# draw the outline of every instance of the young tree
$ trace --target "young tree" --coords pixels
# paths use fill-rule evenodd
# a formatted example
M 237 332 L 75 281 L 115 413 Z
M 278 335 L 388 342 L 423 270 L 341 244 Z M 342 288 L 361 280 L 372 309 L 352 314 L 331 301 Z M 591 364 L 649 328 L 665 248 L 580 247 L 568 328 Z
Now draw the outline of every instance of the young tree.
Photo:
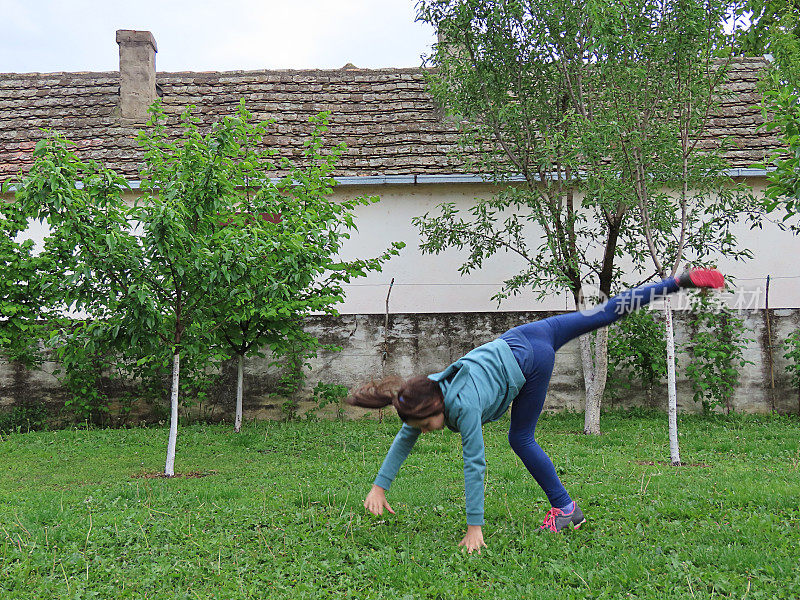
M 159 362 L 167 350 L 173 358 L 170 437 L 165 472 L 168 476 L 174 475 L 174 454 L 177 431 L 177 412 L 180 354 L 188 345 L 193 351 L 204 347 L 202 335 L 212 325 L 198 316 L 198 306 L 204 300 L 203 287 L 207 273 L 224 271 L 227 265 L 211 253 L 204 253 L 199 246 L 212 245 L 212 241 L 196 234 L 204 206 L 186 203 L 169 193 L 158 194 L 148 206 L 128 207 L 122 199 L 128 184 L 123 179 L 97 163 L 79 161 L 62 136 L 54 135 L 37 147 L 35 164 L 15 195 L 19 208 L 29 217 L 46 222 L 49 228 L 43 251 L 61 280 L 58 293 L 62 304 L 80 312 L 104 328 L 120 353 L 134 359 Z M 155 174 L 166 170 L 164 157 L 150 152 Z M 169 188 L 169 182 L 157 180 L 163 192 Z M 145 178 L 144 187 L 153 190 L 151 177 Z M 180 188 L 179 180 L 174 182 L 173 192 Z M 187 167 L 187 176 L 197 174 Z M 133 233 L 138 225 L 143 235 Z
M 173 476 L 177 433 L 181 363 L 188 359 L 199 373 L 224 356 L 219 341 L 224 338 L 243 352 L 258 343 L 287 344 L 287 338 L 309 340 L 299 327 L 299 319 L 310 311 L 333 311 L 333 304 L 342 300 L 341 284 L 377 268 L 403 246 L 398 242 L 377 258 L 341 262 L 334 255 L 355 225 L 353 207 L 377 200 L 362 198 L 337 204 L 327 199 L 336 152 L 325 156 L 321 148 L 326 116 L 315 119 L 316 129 L 307 144 L 307 166 L 292 169 L 277 186 L 269 181 L 269 159 L 275 151 L 261 149 L 267 124 L 251 125 L 245 106 L 203 132 L 188 109 L 181 117 L 180 135 L 167 128 L 165 115 L 157 104 L 148 128 L 139 135 L 146 162 L 141 172 L 141 196 L 129 207 L 122 197 L 128 186 L 122 178 L 98 164 L 79 160 L 62 137 L 55 135 L 36 147 L 36 163 L 17 191 L 16 206 L 23 217 L 44 220 L 50 226 L 43 254 L 54 270 L 52 279 L 60 282 L 58 298 L 64 306 L 83 312 L 93 322 L 90 343 L 109 343 L 128 372 L 171 365 L 170 425 L 165 474 Z
M 395 242 L 377 258 L 342 261 L 337 258 L 343 243 L 356 228 L 354 211 L 356 207 L 379 201 L 374 197 L 334 200 L 332 196 L 335 183 L 332 174 L 343 146 L 324 151 L 322 140 L 327 128 L 328 114 L 322 114 L 312 119 L 313 129 L 311 136 L 304 144 L 304 157 L 301 165 L 284 158 L 281 165 L 284 177 L 277 181 L 270 180 L 271 154 L 260 154 L 255 148 L 266 124 L 250 125 L 249 116 L 243 106 L 240 110 L 238 158 L 232 162 L 228 179 L 236 184 L 240 196 L 234 203 L 243 218 L 225 227 L 234 227 L 246 242 L 238 252 L 238 260 L 249 266 L 231 294 L 225 289 L 225 300 L 214 307 L 216 318 L 223 324 L 219 330 L 220 344 L 237 360 L 237 379 L 235 432 L 241 429 L 243 386 L 243 362 L 246 355 L 266 347 L 275 355 L 293 354 L 293 359 L 302 363 L 303 357 L 315 354 L 320 345 L 318 340 L 303 330 L 303 318 L 313 313 L 338 314 L 334 306 L 344 300 L 343 284 L 372 271 L 380 271 L 383 263 L 405 246 L 402 242 Z
M 699 37 L 716 35 L 726 8 L 734 3 L 714 0 L 704 23 L 698 18 L 700 2 L 644 0 L 622 3 L 611 0 L 564 0 L 557 5 L 539 0 L 422 0 L 417 18 L 436 26 L 441 38 L 428 62 L 436 68 L 430 79 L 433 95 L 462 126 L 462 149 L 499 183 L 509 184 L 515 175 L 524 179 L 520 185 L 505 185 L 492 199 L 478 201 L 465 219 L 452 204 L 442 206 L 438 215 L 418 218 L 424 251 L 438 252 L 448 247 L 469 248 L 469 257 L 460 269 L 465 273 L 480 267 L 486 258 L 502 250 L 516 253 L 525 260 L 524 271 L 508 279 L 495 297 L 499 300 L 528 286 L 545 295 L 558 286 L 571 292 L 577 310 L 583 307 L 587 284 L 593 283 L 603 296 L 610 296 L 620 274 L 615 260 L 625 255 L 637 271 L 648 270 L 647 220 L 655 217 L 642 209 L 641 199 L 660 192 L 684 166 L 679 148 L 678 113 L 670 111 L 684 106 L 669 99 L 672 92 L 683 90 L 682 99 L 706 86 L 720 76 L 709 68 L 698 83 L 699 72 L 693 70 L 690 90 L 676 72 L 677 55 L 685 51 L 684 41 L 672 31 L 695 28 Z M 607 333 L 604 329 L 595 339 L 593 352 L 588 336 L 580 340 L 587 391 L 585 433 L 599 433 L 599 408 L 606 377 Z M 681 23 L 683 4 L 690 5 L 691 24 Z M 693 132 L 698 128 L 696 118 L 690 124 Z
M 603 295 L 609 295 L 616 275 L 615 265 L 629 208 L 628 199 L 620 192 L 619 177 L 609 178 L 601 166 L 600 145 L 583 136 L 581 121 L 594 119 L 595 100 L 591 93 L 589 61 L 593 58 L 592 22 L 583 2 L 563 2 L 556 7 L 540 0 L 521 3 L 504 0 L 423 1 L 418 4 L 418 18 L 435 26 L 441 39 L 427 62 L 436 69 L 431 76 L 431 92 L 453 118 L 463 124 L 461 146 L 466 158 L 503 185 L 519 175 L 525 180 L 519 185 L 504 185 L 490 200 L 478 200 L 465 219 L 452 204 L 443 205 L 437 215 L 425 215 L 415 220 L 423 237 L 422 251 L 438 253 L 448 247 L 467 248 L 470 254 L 460 270 L 464 274 L 481 267 L 484 260 L 498 252 L 513 252 L 524 259 L 524 270 L 508 279 L 495 297 L 498 301 L 529 287 L 545 295 L 559 288 L 569 291 L 578 310 L 584 307 L 585 283 L 594 282 Z M 599 408 L 605 382 L 607 334 L 604 330 L 598 333 L 592 353 L 589 336 L 580 339 L 587 395 L 585 433 L 599 433 Z M 542 233 L 531 239 L 531 225 Z
M 639 119 L 639 111 L 630 112 L 625 108 L 617 111 L 621 132 L 618 142 L 634 184 L 633 193 L 638 209 L 637 222 L 646 242 L 647 252 L 657 274 L 662 278 L 676 275 L 684 261 L 700 263 L 722 256 L 738 259 L 751 257 L 750 250 L 738 248 L 731 228 L 746 214 L 752 215 L 755 207 L 745 185 L 737 186 L 726 173 L 728 166 L 723 158 L 724 144 L 704 149 L 700 144 L 714 110 L 723 97 L 728 74 L 729 57 L 733 54 L 736 32 L 726 32 L 723 26 L 724 19 L 737 16 L 738 3 L 720 0 L 700 2 L 655 2 L 647 16 L 654 34 L 643 53 L 664 68 L 653 77 L 657 93 L 650 98 L 650 106 L 643 114 L 657 123 L 654 128 Z M 667 346 L 668 408 L 671 462 L 680 465 L 677 429 L 677 399 L 675 379 L 675 351 L 671 301 L 666 297 L 664 304 Z
M 173 349 L 172 413 L 167 472 L 173 459 L 177 418 L 177 383 L 181 347 L 213 355 L 221 337 L 238 353 L 240 370 L 243 353 L 265 342 L 278 350 L 291 341 L 316 345 L 300 328 L 300 320 L 311 311 L 333 312 L 332 305 L 344 299 L 339 284 L 378 268 L 403 246 L 397 242 L 378 258 L 338 263 L 334 255 L 355 225 L 354 207 L 378 200 L 363 198 L 337 203 L 327 198 L 332 190 L 330 177 L 338 151 L 325 156 L 322 151 L 327 115 L 312 119 L 316 129 L 305 143 L 305 163 L 301 168 L 284 161 L 290 173 L 276 186 L 268 178 L 270 150 L 255 150 L 269 124 L 249 124 L 250 115 L 242 103 L 236 116 L 225 118 L 204 135 L 189 112 L 183 116 L 183 136 L 176 142 L 172 140 L 156 105 L 151 129 L 139 134 L 147 163 L 141 174 L 143 195 L 131 214 L 143 226 L 142 247 L 153 276 L 142 282 L 148 293 L 162 293 L 161 315 L 169 315 L 157 335 Z M 237 381 L 237 426 L 241 421 L 242 376 Z

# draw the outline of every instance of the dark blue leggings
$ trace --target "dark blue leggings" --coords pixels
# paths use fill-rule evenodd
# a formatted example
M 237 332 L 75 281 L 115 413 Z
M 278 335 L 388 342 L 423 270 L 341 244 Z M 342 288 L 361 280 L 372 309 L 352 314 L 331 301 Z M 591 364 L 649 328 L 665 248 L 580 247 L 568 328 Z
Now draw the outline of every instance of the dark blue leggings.
M 509 438 L 510 445 L 543 490 L 552 506 L 561 508 L 570 504 L 571 499 L 558 477 L 552 462 L 534 438 L 536 425 L 542 411 L 554 364 L 555 352 L 567 342 L 589 332 L 611 324 L 622 317 L 654 300 L 675 292 L 680 288 L 673 277 L 663 281 L 626 291 L 598 306 L 591 309 L 546 318 L 539 321 L 516 327 L 499 336 L 508 343 L 524 374 L 526 381 L 512 405 Z

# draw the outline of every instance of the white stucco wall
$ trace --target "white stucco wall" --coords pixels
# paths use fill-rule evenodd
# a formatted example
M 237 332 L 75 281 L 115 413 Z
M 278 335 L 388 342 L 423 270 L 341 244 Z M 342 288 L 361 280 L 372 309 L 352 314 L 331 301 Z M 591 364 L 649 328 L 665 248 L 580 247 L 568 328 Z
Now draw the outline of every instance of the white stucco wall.
M 345 314 L 384 313 L 389 281 L 394 277 L 395 283 L 390 298 L 390 311 L 394 313 L 433 313 L 489 311 L 497 310 L 497 302 L 489 299 L 501 288 L 503 279 L 523 269 L 524 259 L 513 253 L 502 253 L 485 262 L 481 270 L 462 277 L 458 271 L 467 251 L 449 250 L 438 255 L 421 254 L 417 229 L 412 224 L 412 218 L 434 210 L 437 204 L 453 201 L 460 209 L 473 205 L 475 197 L 490 197 L 492 188 L 486 185 L 464 185 L 428 184 L 413 186 L 339 187 L 336 193 L 344 195 L 376 195 L 381 197 L 380 203 L 360 208 L 357 221 L 359 230 L 346 245 L 342 254 L 346 257 L 363 257 L 376 255 L 392 241 L 403 241 L 407 244 L 399 256 L 391 259 L 381 273 L 372 274 L 347 287 L 347 300 L 339 310 Z M 502 302 L 500 309 L 506 311 L 568 308 L 566 295 L 555 295 L 542 304 L 531 291 Z
M 464 210 L 472 205 L 476 197 L 489 197 L 493 192 L 493 186 L 472 184 L 422 184 L 418 185 L 382 185 L 376 186 L 340 185 L 335 192 L 339 198 L 376 194 L 382 201 L 358 209 L 357 223 L 359 229 L 346 244 L 342 253 L 344 258 L 376 256 L 393 241 L 404 241 L 408 246 L 387 263 L 382 273 L 374 273 L 347 286 L 347 300 L 339 307 L 342 314 L 371 314 L 384 312 L 389 282 L 394 278 L 395 282 L 390 298 L 390 313 L 436 313 L 502 311 L 568 310 L 574 307 L 566 294 L 553 294 L 541 300 L 531 291 L 506 300 L 499 306 L 490 299 L 500 288 L 503 280 L 519 271 L 524 259 L 513 253 L 500 254 L 485 262 L 481 270 L 462 277 L 457 270 L 467 253 L 451 249 L 438 255 L 424 255 L 420 252 L 418 232 L 411 222 L 412 218 L 434 210 L 439 203 L 452 202 Z M 749 309 L 764 308 L 766 276 L 770 274 L 769 308 L 800 308 L 800 239 L 768 222 L 760 229 L 751 230 L 743 221 L 736 230 L 740 244 L 752 250 L 755 258 L 746 262 L 735 262 L 725 257 L 719 259 L 719 268 L 736 280 L 736 293 L 727 295 L 726 299 L 731 305 Z M 44 235 L 43 228 L 35 223 L 28 234 L 39 241 Z M 757 194 L 763 189 L 763 179 L 750 180 Z
M 423 255 L 418 249 L 419 237 L 411 219 L 434 209 L 437 204 L 451 202 L 464 209 L 472 205 L 476 197 L 487 197 L 492 194 L 492 186 L 465 184 L 427 184 L 412 186 L 339 186 L 336 193 L 343 196 L 379 195 L 382 202 L 360 209 L 357 221 L 359 230 L 345 247 L 343 254 L 347 257 L 376 255 L 393 240 L 404 240 L 408 246 L 399 255 L 387 263 L 382 273 L 373 274 L 347 287 L 347 300 L 339 309 L 344 314 L 383 313 L 389 281 L 394 277 L 395 283 L 390 298 L 390 313 L 472 312 L 476 311 L 561 310 L 574 308 L 566 295 L 553 295 L 539 301 L 532 291 L 506 300 L 499 306 L 489 298 L 500 289 L 502 281 L 520 269 L 523 259 L 514 253 L 501 254 L 486 262 L 480 271 L 461 277 L 458 270 L 466 253 L 452 250 L 436 255 Z M 769 298 L 769 308 L 800 308 L 800 239 L 768 222 L 760 229 L 752 230 L 744 221 L 735 229 L 739 243 L 753 252 L 753 260 L 737 262 L 723 256 L 719 258 L 718 267 L 735 280 L 735 293 L 725 295 L 728 304 L 752 309 L 765 307 L 765 287 L 767 274 L 771 276 Z M 757 195 L 763 189 L 764 179 L 750 180 Z

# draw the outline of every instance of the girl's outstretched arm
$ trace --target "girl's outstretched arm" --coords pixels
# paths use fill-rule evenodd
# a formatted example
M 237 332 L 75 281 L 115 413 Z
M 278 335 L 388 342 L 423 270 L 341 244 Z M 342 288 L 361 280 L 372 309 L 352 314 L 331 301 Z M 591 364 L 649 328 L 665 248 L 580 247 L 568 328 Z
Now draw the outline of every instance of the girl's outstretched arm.
M 384 488 L 377 485 L 373 485 L 371 490 L 365 499 L 364 505 L 367 510 L 374 515 L 381 515 L 385 507 L 390 513 L 395 514 L 394 510 L 391 507 L 386 499 Z
M 396 436 L 387 454 L 373 483 L 384 490 L 389 490 L 391 485 L 401 466 L 411 451 L 421 433 L 419 429 L 414 428 L 404 423 L 400 430 Z

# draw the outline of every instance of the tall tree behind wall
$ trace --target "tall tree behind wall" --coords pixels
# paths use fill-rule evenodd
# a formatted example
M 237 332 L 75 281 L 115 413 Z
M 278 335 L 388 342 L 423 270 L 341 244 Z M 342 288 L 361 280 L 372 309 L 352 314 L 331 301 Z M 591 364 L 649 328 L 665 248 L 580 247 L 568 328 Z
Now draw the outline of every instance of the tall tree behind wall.
M 619 39 L 600 52 L 610 60 L 599 61 L 596 66 L 599 74 L 626 73 L 641 68 L 648 74 L 647 93 L 637 96 L 646 103 L 633 105 L 610 96 L 604 104 L 609 108 L 609 119 L 616 123 L 612 147 L 623 176 L 633 183 L 632 193 L 637 209 L 630 220 L 642 233 L 649 260 L 661 279 L 677 274 L 683 262 L 717 262 L 721 257 L 737 259 L 750 257 L 750 251 L 738 248 L 732 229 L 745 213 L 750 214 L 755 206 L 746 185 L 736 185 L 726 173 L 729 166 L 724 159 L 724 140 L 715 140 L 713 148 L 705 146 L 707 128 L 726 92 L 729 60 L 733 53 L 742 8 L 739 3 L 723 0 L 700 2 L 645 2 L 640 19 L 648 24 L 644 37 L 625 29 Z M 668 297 L 664 302 L 667 343 L 667 364 L 670 453 L 673 464 L 680 464 L 677 429 L 677 396 L 675 386 L 675 352 L 671 302 Z M 618 60 L 629 63 L 625 70 L 616 69 L 614 63 Z M 619 46 L 628 47 L 630 51 L 618 53 Z M 610 5 L 605 8 L 615 14 L 616 10 Z
M 499 187 L 494 198 L 479 201 L 464 215 L 451 204 L 443 205 L 436 215 L 425 214 L 416 221 L 423 236 L 422 250 L 436 253 L 448 247 L 468 248 L 469 256 L 460 269 L 464 274 L 481 267 L 485 259 L 499 251 L 513 252 L 524 258 L 524 270 L 507 280 L 495 298 L 499 300 L 529 288 L 545 296 L 558 288 L 570 292 L 577 310 L 584 307 L 588 289 L 598 289 L 601 297 L 610 296 L 621 281 L 617 260 L 623 255 L 644 280 L 662 273 L 651 270 L 635 188 L 643 177 L 658 189 L 680 162 L 675 114 L 665 100 L 674 87 L 673 59 L 681 50 L 675 37 L 666 34 L 676 23 L 675 2 L 591 0 L 565 0 L 555 3 L 538 0 L 424 0 L 418 4 L 418 18 L 435 26 L 441 38 L 427 62 L 436 69 L 431 73 L 431 90 L 451 118 L 460 124 L 462 153 L 468 164 L 502 184 L 520 175 L 523 183 Z M 587 394 L 584 432 L 599 433 L 600 402 L 605 384 L 607 357 L 607 331 L 599 331 L 592 345 L 589 335 L 580 340 Z M 651 170 L 645 174 L 631 158 L 631 143 L 644 155 Z M 699 25 L 703 34 L 721 24 L 716 21 Z

